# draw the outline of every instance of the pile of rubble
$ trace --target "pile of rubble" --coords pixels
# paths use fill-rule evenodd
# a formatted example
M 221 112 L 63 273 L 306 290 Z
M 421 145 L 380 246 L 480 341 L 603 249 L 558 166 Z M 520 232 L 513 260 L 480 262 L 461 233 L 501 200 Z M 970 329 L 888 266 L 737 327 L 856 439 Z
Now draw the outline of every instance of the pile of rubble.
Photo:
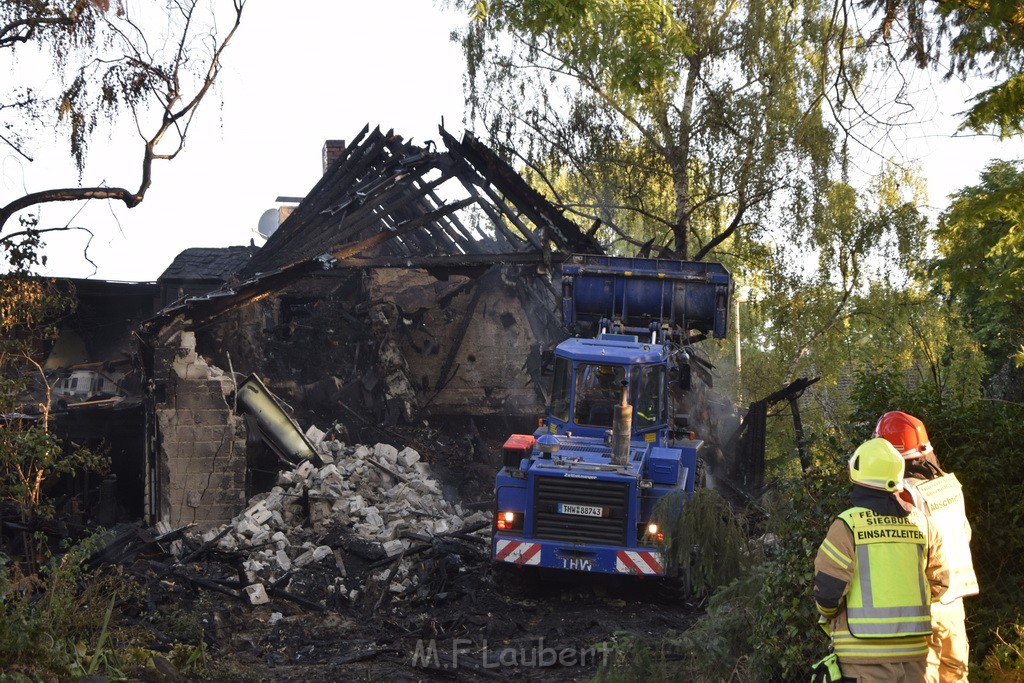
M 384 596 L 424 595 L 422 563 L 428 554 L 458 556 L 460 543 L 481 554 L 489 540 L 472 532 L 488 532 L 491 518 L 486 512 L 471 512 L 445 499 L 440 483 L 431 476 L 431 468 L 412 447 L 399 450 L 389 444 L 349 445 L 328 438 L 314 426 L 306 434 L 317 449 L 320 463 L 305 461 L 278 476 L 276 487 L 251 499 L 248 507 L 229 524 L 202 535 L 203 546 L 241 559 L 247 584 L 243 591 L 253 605 L 268 602 L 274 593 L 287 595 L 288 583 L 301 571 L 319 566 L 328 569 L 327 599 L 318 600 L 321 606 L 372 601 L 379 607 Z

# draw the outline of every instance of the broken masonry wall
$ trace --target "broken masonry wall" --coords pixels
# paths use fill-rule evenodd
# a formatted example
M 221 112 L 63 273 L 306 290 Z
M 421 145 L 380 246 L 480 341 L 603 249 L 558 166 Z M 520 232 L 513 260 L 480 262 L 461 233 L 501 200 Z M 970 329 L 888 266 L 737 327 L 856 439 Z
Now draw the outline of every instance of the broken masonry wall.
M 389 341 L 398 346 L 406 365 L 404 379 L 397 371 L 390 375 L 402 389 L 410 384 L 419 406 L 431 415 L 541 415 L 547 390 L 540 375 L 540 352 L 552 345 L 552 339 L 539 338 L 534 323 L 538 316 L 530 307 L 552 307 L 552 301 L 532 300 L 522 285 L 523 279 L 538 278 L 534 267 L 495 267 L 474 278 L 451 275 L 445 283 L 426 271 L 410 269 L 378 269 L 371 272 L 368 297 L 372 301 L 394 302 L 398 319 L 393 322 Z
M 226 399 L 235 390 L 231 378 L 218 368 L 210 365 L 196 353 L 195 333 L 179 329 L 163 344 L 165 349 L 174 348 L 173 357 L 162 353 L 166 367 L 157 369 L 155 373 L 160 384 L 154 407 L 157 428 L 156 481 L 147 482 L 152 489 L 150 499 L 155 501 L 157 518 L 175 527 L 195 522 L 200 529 L 211 528 L 231 520 L 245 502 L 246 454 L 244 423 L 241 417 L 234 414 Z

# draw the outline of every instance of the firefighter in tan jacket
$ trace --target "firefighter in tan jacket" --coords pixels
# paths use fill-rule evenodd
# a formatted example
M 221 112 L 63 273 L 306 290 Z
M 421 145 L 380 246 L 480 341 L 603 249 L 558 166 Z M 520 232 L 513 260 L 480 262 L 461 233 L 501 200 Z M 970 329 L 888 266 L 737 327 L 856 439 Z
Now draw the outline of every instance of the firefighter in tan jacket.
M 949 563 L 947 568 L 950 579 L 949 588 L 940 600 L 933 601 L 931 608 L 932 632 L 929 641 L 930 648 L 926 676 L 928 683 L 968 682 L 968 663 L 969 647 L 965 624 L 963 597 L 977 594 L 979 590 L 970 550 L 971 528 L 967 519 L 961 487 L 954 474 L 944 472 L 939 466 L 924 425 L 918 418 L 902 412 L 894 411 L 883 414 L 875 427 L 875 435 L 890 442 L 905 460 L 904 489 L 900 497 L 924 513 L 941 537 Z
M 886 439 L 875 438 L 860 445 L 849 461 L 853 507 L 843 512 L 832 524 L 815 557 L 814 598 L 825 629 L 832 638 L 844 680 L 866 683 L 920 683 L 924 682 L 930 627 L 929 603 L 944 592 L 946 584 L 940 538 L 920 511 L 901 504 L 894 493 L 903 489 L 904 461 Z

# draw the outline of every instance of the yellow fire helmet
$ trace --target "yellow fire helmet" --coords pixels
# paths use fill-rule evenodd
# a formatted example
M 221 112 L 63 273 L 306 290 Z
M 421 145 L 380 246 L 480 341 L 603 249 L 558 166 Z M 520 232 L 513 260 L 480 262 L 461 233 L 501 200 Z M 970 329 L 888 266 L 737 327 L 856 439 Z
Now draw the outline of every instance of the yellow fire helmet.
M 886 439 L 878 437 L 868 440 L 857 448 L 849 461 L 849 475 L 851 481 L 864 487 L 892 492 L 903 491 L 904 459 Z

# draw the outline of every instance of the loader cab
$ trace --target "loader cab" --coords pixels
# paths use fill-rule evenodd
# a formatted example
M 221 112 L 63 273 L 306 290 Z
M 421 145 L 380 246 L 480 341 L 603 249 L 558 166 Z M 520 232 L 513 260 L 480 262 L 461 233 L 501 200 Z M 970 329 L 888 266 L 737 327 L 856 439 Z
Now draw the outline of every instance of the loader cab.
M 638 440 L 655 440 L 658 432 L 667 428 L 668 418 L 667 362 L 662 346 L 639 343 L 632 335 L 622 340 L 623 335 L 609 335 L 595 339 L 571 339 L 560 344 L 555 354 L 551 401 L 547 413 L 548 430 L 557 433 L 570 432 L 577 435 L 603 437 L 612 426 L 614 407 L 621 403 L 623 389 L 627 389 L 627 401 L 633 408 L 632 438 Z

